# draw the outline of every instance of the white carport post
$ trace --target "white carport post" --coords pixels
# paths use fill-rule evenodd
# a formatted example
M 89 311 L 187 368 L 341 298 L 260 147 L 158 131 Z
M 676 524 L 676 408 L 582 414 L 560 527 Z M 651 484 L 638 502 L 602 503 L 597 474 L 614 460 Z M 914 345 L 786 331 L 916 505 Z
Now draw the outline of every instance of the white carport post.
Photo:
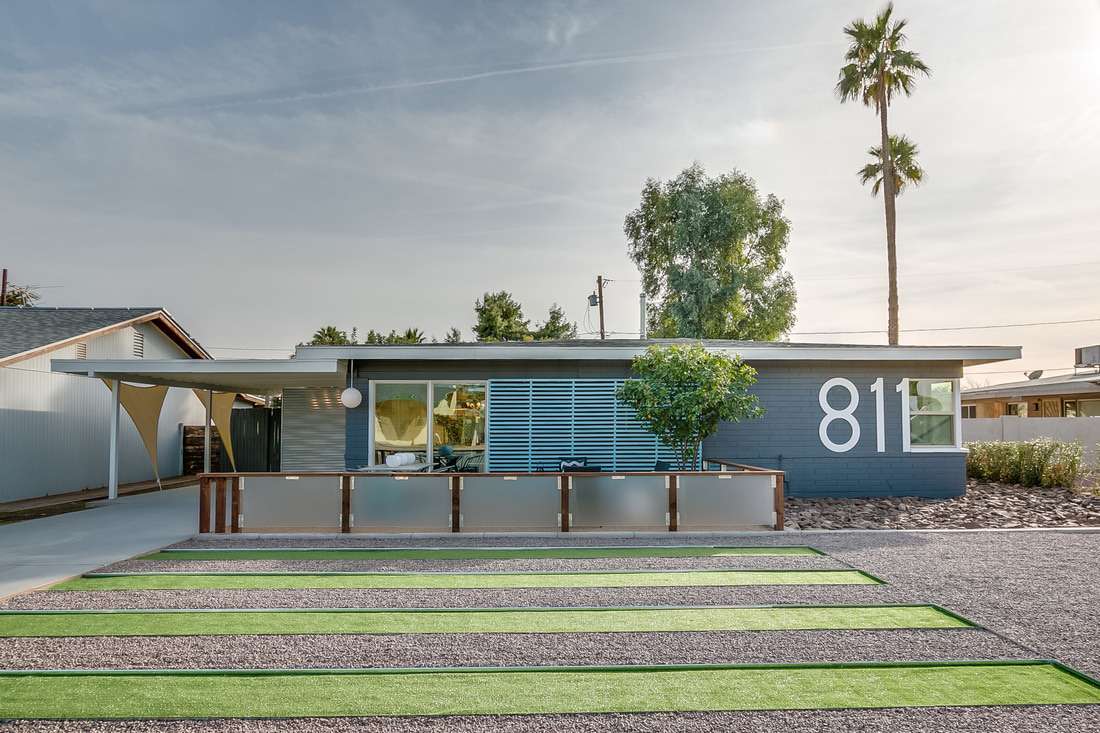
M 204 431 L 204 458 L 203 467 L 204 473 L 211 473 L 211 420 L 213 389 L 208 389 L 206 393 L 205 408 Z
M 111 388 L 110 430 L 109 447 L 109 466 L 108 489 L 108 500 L 118 499 L 118 456 L 120 413 L 120 379 L 111 379 Z

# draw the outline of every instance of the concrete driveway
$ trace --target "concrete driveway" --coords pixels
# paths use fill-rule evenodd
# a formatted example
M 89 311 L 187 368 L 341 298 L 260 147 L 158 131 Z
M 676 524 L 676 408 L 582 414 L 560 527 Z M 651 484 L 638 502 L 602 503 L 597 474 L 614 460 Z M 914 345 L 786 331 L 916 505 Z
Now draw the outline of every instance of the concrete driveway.
M 125 497 L 85 510 L 0 526 L 0 598 L 25 591 L 72 576 L 191 537 L 196 532 L 198 489 L 193 486 Z

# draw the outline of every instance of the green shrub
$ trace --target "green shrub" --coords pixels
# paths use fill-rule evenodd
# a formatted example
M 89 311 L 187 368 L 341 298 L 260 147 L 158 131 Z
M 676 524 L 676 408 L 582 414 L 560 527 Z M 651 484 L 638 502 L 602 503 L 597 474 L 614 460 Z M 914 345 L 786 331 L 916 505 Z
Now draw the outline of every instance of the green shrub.
M 1060 442 L 1045 437 L 1033 441 L 1015 442 L 980 442 L 968 443 L 967 470 L 968 477 L 975 480 L 1043 487 L 1074 486 L 1081 468 L 1083 452 L 1081 445 L 1075 442 Z

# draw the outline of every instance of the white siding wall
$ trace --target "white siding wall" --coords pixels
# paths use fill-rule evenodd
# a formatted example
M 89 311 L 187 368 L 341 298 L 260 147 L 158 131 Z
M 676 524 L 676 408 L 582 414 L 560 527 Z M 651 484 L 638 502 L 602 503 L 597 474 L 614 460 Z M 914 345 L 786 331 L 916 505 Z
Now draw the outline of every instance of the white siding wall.
M 50 372 L 50 359 L 77 358 L 75 345 L 0 368 L 0 502 L 102 486 L 107 483 L 110 400 L 110 391 L 99 379 Z M 160 417 L 158 440 L 158 462 L 162 478 L 180 474 L 180 424 L 202 424 L 204 409 L 190 390 L 170 389 Z M 120 483 L 153 479 L 153 472 L 142 443 L 128 415 L 122 409 L 119 457 Z M 88 341 L 87 358 L 132 358 L 134 330 L 128 328 Z M 143 324 L 146 358 L 186 358 L 184 353 L 156 327 Z

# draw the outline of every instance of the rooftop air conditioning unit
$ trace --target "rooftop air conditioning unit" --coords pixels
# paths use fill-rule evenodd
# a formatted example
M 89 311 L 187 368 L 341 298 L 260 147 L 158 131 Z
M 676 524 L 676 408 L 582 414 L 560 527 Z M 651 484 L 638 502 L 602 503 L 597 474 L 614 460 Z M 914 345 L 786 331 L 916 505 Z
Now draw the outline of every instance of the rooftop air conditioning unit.
M 1081 347 L 1075 349 L 1075 367 L 1100 367 L 1100 345 L 1092 345 L 1094 346 Z

